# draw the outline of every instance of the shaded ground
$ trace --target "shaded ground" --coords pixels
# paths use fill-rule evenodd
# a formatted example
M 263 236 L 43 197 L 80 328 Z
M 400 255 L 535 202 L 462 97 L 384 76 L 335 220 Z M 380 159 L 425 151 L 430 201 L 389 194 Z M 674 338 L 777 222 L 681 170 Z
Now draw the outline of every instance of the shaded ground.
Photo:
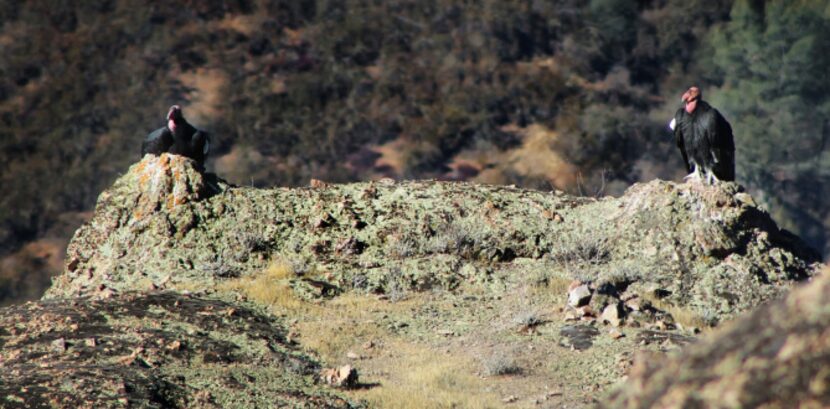
M 267 407 L 280 406 L 303 407 L 351 407 L 347 401 L 315 384 L 315 377 L 320 365 L 285 340 L 285 329 L 277 320 L 260 312 L 231 303 L 169 293 L 133 294 L 96 300 L 86 298 L 43 301 L 0 309 L 0 396 L 4 397 L 1 406 L 7 408 L 61 407 L 66 408 L 178 408 Z

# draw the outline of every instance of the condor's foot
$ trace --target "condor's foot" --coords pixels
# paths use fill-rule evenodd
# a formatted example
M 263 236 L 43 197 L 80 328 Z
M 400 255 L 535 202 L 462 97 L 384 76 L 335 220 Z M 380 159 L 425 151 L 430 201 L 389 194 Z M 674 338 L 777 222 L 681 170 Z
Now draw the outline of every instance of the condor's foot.
M 687 175 L 682 179 L 686 182 L 693 183 L 698 183 L 702 181 L 701 175 L 697 172 L 693 172 L 688 175 Z
M 708 171 L 706 175 L 706 184 L 711 186 L 715 186 L 721 182 L 713 172 L 709 171 Z

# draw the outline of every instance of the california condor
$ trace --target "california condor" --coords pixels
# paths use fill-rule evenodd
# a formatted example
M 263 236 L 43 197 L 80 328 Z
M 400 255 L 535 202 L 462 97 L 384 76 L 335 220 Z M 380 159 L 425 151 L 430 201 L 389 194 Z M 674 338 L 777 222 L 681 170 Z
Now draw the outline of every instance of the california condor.
M 209 149 L 209 137 L 207 133 L 197 129 L 186 121 L 179 105 L 172 105 L 167 113 L 167 125 L 148 134 L 142 144 L 142 156 L 149 154 L 159 155 L 165 152 L 184 156 L 193 159 L 200 167 L 204 167 L 204 161 Z
M 670 125 L 674 133 L 676 142 L 688 171 L 692 172 L 684 179 L 705 179 L 708 184 L 712 184 L 718 181 L 733 181 L 735 177 L 735 149 L 732 129 L 729 123 L 718 111 L 702 99 L 702 95 L 699 87 L 693 86 L 686 91 L 682 97 L 683 106 L 679 108 Z

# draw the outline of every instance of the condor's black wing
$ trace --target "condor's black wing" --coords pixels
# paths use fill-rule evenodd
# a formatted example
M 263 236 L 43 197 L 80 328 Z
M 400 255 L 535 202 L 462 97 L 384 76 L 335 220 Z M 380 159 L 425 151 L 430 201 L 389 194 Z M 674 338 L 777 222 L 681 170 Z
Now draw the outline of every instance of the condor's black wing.
M 689 172 L 692 170 L 685 147 L 685 139 L 692 136 L 683 134 L 689 129 L 687 123 L 690 119 L 688 114 L 685 112 L 684 108 L 680 108 L 676 113 L 673 121 L 674 129 L 673 128 L 676 144 L 680 151 L 685 165 Z
M 156 155 L 160 155 L 160 154 L 168 151 L 173 144 L 173 135 L 167 127 L 162 127 L 148 134 L 142 144 L 141 151 L 142 157 L 148 153 Z
M 200 130 L 196 130 L 191 140 L 191 150 L 192 158 L 200 165 L 204 165 L 204 161 L 208 154 L 210 149 L 210 138 L 207 132 Z
M 701 118 L 705 124 L 706 136 L 709 146 L 710 152 L 715 162 L 715 164 L 712 169 L 718 179 L 724 181 L 735 181 L 735 149 L 733 132 L 730 124 L 720 113 L 717 109 L 711 108 L 706 114 L 705 118 Z

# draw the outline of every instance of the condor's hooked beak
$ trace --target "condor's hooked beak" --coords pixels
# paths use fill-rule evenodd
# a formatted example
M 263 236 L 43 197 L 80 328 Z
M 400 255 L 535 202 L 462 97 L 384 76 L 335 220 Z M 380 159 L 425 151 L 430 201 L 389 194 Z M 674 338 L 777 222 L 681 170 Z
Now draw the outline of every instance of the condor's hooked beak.
M 167 120 L 172 121 L 172 120 L 177 119 L 181 117 L 181 107 L 178 105 L 174 105 L 170 107 L 170 108 L 167 115 Z
M 700 91 L 698 87 L 691 87 L 683 94 L 681 98 L 682 102 L 687 103 L 697 100 L 700 98 Z

